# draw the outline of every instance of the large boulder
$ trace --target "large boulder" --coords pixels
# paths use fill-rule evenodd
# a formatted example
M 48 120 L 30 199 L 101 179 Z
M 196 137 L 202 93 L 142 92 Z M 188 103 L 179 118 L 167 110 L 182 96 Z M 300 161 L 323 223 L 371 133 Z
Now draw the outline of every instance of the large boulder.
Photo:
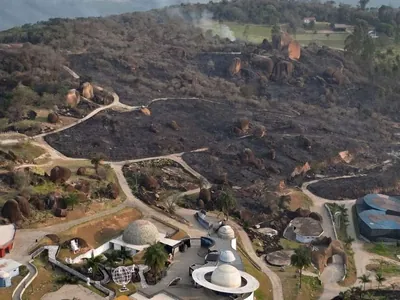
M 9 200 L 3 205 L 1 213 L 3 217 L 8 219 L 11 223 L 16 223 L 20 222 L 23 218 L 23 216 L 21 212 L 17 201 L 15 200 Z
M 107 192 L 108 198 L 115 199 L 117 199 L 119 195 L 119 188 L 117 184 L 115 183 L 110 182 L 107 186 Z
M 58 122 L 59 120 L 59 115 L 56 113 L 52 112 L 48 114 L 47 121 L 50 123 L 54 124 Z
M 57 217 L 66 217 L 68 213 L 67 209 L 57 208 L 54 211 L 54 215 Z
M 157 190 L 160 186 L 159 181 L 158 183 L 157 179 L 152 176 L 148 175 L 144 175 L 143 182 L 143 186 L 148 190 L 153 190 L 151 191 Z
M 37 114 L 34 110 L 30 110 L 27 112 L 27 116 L 29 120 L 35 120 L 37 116 Z
M 77 175 L 82 176 L 88 175 L 87 174 L 87 168 L 85 167 L 79 167 L 77 171 Z
M 300 57 L 301 51 L 301 47 L 299 43 L 297 41 L 293 40 L 289 43 L 287 50 L 289 59 L 296 60 L 298 60 Z
M 151 110 L 150 112 L 149 108 L 145 107 L 142 107 L 140 110 L 140 112 L 146 116 L 150 116 L 151 114 Z
M 272 78 L 273 80 L 278 81 L 287 79 L 291 78 L 294 68 L 293 64 L 291 62 L 282 60 L 275 65 Z
M 205 203 L 209 203 L 207 202 L 211 201 L 211 193 L 209 189 L 203 188 L 200 191 L 199 195 L 199 199 L 203 201 Z
M 250 126 L 250 124 L 249 120 L 245 118 L 240 118 L 242 119 L 239 119 L 237 123 L 238 123 L 238 127 L 241 131 L 245 133 L 246 132 L 249 130 Z
M 59 166 L 57 166 L 52 169 L 51 168 L 50 176 L 50 180 L 55 183 L 65 183 L 71 176 L 71 170 L 65 167 Z
M 263 69 L 262 70 L 268 78 L 271 76 L 274 68 L 274 61 L 270 57 L 259 55 L 254 55 L 251 60 L 251 62 L 255 67 L 259 68 Z
M 293 39 L 292 38 L 287 32 L 282 32 L 281 34 L 272 36 L 272 47 L 275 49 L 280 51 L 288 46 Z
M 18 204 L 20 210 L 23 216 L 29 218 L 31 214 L 31 210 L 30 205 L 27 199 L 28 198 L 26 198 L 22 196 L 17 196 L 15 199 Z
M 268 51 L 270 51 L 272 49 L 272 45 L 271 44 L 267 39 L 263 39 L 263 41 L 260 47 L 261 47 L 261 49 Z
M 82 95 L 83 97 L 88 99 L 92 99 L 94 98 L 94 94 L 93 87 L 90 82 L 86 82 L 82 84 Z
M 86 180 L 80 180 L 79 182 L 75 184 L 75 189 L 79 191 L 83 192 L 87 194 L 90 192 L 90 182 Z
M 236 58 L 235 57 L 230 65 L 228 70 L 230 75 L 232 76 L 238 74 L 240 71 L 242 66 L 241 59 L 237 57 Z
M 31 197 L 30 202 L 33 206 L 36 209 L 40 211 L 46 210 L 45 209 L 45 204 L 43 200 L 39 196 L 35 195 Z
M 291 174 L 291 176 L 292 178 L 300 175 L 305 175 L 311 168 L 311 167 L 307 161 L 304 165 L 302 165 L 295 167 L 295 168 Z
M 79 104 L 80 100 L 80 96 L 79 92 L 75 89 L 70 89 L 72 90 L 69 90 L 66 96 L 66 103 L 69 107 L 74 108 Z

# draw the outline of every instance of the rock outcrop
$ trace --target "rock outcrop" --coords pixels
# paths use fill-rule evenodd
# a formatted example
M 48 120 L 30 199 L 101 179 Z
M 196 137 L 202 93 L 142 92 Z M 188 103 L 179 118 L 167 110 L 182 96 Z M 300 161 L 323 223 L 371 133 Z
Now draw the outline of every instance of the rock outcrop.
M 54 124 L 58 122 L 59 120 L 59 115 L 56 113 L 52 112 L 48 114 L 47 121 L 50 123 Z
M 23 216 L 20 210 L 18 202 L 15 200 L 9 200 L 7 201 L 6 201 L 2 208 L 2 210 L 1 212 L 3 217 L 8 219 L 11 223 L 16 223 L 20 222 L 23 218 Z
M 211 201 L 211 193 L 209 189 L 203 188 L 202 188 L 199 193 L 199 200 L 201 200 L 205 203 L 209 203 L 207 202 Z
M 156 178 L 155 178 L 152 176 L 148 175 L 144 175 L 143 181 L 143 185 L 147 190 L 151 190 L 153 191 L 158 189 L 160 185 Z
M 51 168 L 50 176 L 50 180 L 55 183 L 63 183 L 67 181 L 70 178 L 71 174 L 71 170 L 65 167 L 59 166 L 57 166 L 52 169 Z
M 294 68 L 292 63 L 288 61 L 281 60 L 275 65 L 272 77 L 273 80 L 278 81 L 279 81 L 291 78 Z
M 347 261 L 347 257 L 342 244 L 339 240 L 334 240 L 327 246 L 329 247 L 319 247 L 319 251 L 312 251 L 312 261 L 314 265 L 318 269 L 320 273 L 322 273 L 324 269 L 328 264 L 331 260 L 334 255 L 339 255 L 341 256 L 344 263 L 348 262 Z
M 287 51 L 289 59 L 296 60 L 297 60 L 300 58 L 301 52 L 301 47 L 299 43 L 297 41 L 293 40 L 288 44 Z
M 230 75 L 233 76 L 239 73 L 241 69 L 242 65 L 241 59 L 237 57 L 235 58 L 234 58 L 228 70 Z
M 88 99 L 92 99 L 94 98 L 94 94 L 93 87 L 90 82 L 86 82 L 82 84 L 82 95 L 83 97 Z
M 140 110 L 140 112 L 146 116 L 150 116 L 151 114 L 151 110 L 150 112 L 149 108 L 145 107 L 142 107 Z
M 268 77 L 266 78 L 270 78 L 274 69 L 274 62 L 272 58 L 266 56 L 258 55 L 254 55 L 251 60 L 251 63 L 258 68 L 262 69 L 263 73 Z
M 80 96 L 79 92 L 75 89 L 70 89 L 72 90 L 69 90 L 66 96 L 66 103 L 69 107 L 74 108 L 79 104 L 80 100 Z
M 292 178 L 297 176 L 300 175 L 305 175 L 311 168 L 311 167 L 307 161 L 305 164 L 301 166 L 297 166 L 293 171 L 291 174 L 291 176 Z
M 87 175 L 87 171 L 86 167 L 79 167 L 77 171 L 77 175 L 83 176 Z
M 291 36 L 286 32 L 281 32 L 281 34 L 279 35 L 273 35 L 272 40 L 272 47 L 277 50 L 281 51 L 290 44 L 291 41 L 293 40 Z
M 19 196 L 18 195 L 15 199 L 15 200 L 18 204 L 19 208 L 21 212 L 24 217 L 28 218 L 31 216 L 31 212 L 30 205 L 28 201 L 25 197 Z

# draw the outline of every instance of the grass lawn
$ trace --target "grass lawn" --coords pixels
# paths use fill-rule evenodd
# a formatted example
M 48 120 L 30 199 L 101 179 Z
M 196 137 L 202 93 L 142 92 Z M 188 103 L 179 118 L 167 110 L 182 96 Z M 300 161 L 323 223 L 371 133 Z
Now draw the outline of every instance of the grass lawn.
M 34 264 L 38 270 L 38 274 L 31 284 L 26 290 L 23 295 L 22 300 L 40 300 L 46 293 L 53 292 L 57 290 L 61 287 L 61 284 L 57 283 L 57 278 L 58 278 L 64 275 L 61 271 L 53 270 L 51 266 L 47 262 L 47 255 L 43 254 L 38 257 L 34 260 Z
M 400 255 L 400 248 L 395 245 L 386 244 L 380 243 L 365 243 L 364 246 L 365 250 L 369 252 L 377 254 L 383 256 L 393 259 L 397 259 L 396 255 Z
M 125 295 L 127 296 L 132 294 L 136 292 L 136 286 L 132 282 L 126 285 L 126 286 L 129 290 L 125 292 L 120 293 L 119 289 L 122 287 L 116 284 L 112 281 L 106 285 L 107 288 L 115 291 L 116 295 L 116 297 L 120 296 Z
M 376 261 L 372 264 L 368 264 L 365 268 L 369 271 L 372 271 L 376 273 L 377 273 L 381 272 L 384 277 L 388 277 L 399 276 L 400 274 L 400 266 L 386 261 L 380 260 L 373 260 Z
M 245 271 L 253 276 L 259 281 L 260 285 L 259 289 L 255 291 L 255 297 L 258 299 L 266 299 L 264 300 L 272 299 L 272 285 L 267 275 L 257 269 L 250 261 L 247 257 L 248 256 L 243 255 L 241 251 L 239 251 L 244 267 Z
M 301 45 L 306 46 L 311 42 L 315 42 L 329 47 L 338 48 L 344 48 L 344 41 L 348 35 L 348 33 L 343 33 L 339 32 L 331 33 L 328 36 L 324 33 L 318 33 L 314 34 L 312 31 L 310 32 L 299 33 L 293 36 Z M 267 38 L 271 42 L 271 26 L 253 24 L 242 24 L 235 22 L 224 22 L 223 24 L 229 27 L 233 32 L 236 38 L 241 39 L 245 39 L 243 34 L 246 27 L 248 25 L 248 41 L 256 43 L 261 43 L 264 38 Z M 218 32 L 218 26 L 220 26 L 216 21 L 212 28 L 214 31 Z M 321 28 L 316 28 L 316 30 L 324 30 L 328 29 L 325 24 L 321 24 Z
M 270 267 L 280 278 L 282 283 L 283 289 L 284 299 L 297 300 L 307 300 L 318 299 L 322 293 L 323 289 L 322 283 L 320 281 L 317 277 L 302 276 L 302 286 L 300 290 L 299 285 L 299 276 L 296 272 L 296 268 L 292 267 L 286 267 L 283 272 L 277 267 Z
M 289 195 L 291 199 L 289 207 L 290 210 L 294 211 L 299 208 L 302 208 L 309 209 L 313 204 L 312 200 L 307 195 L 300 191 L 294 190 L 293 190 Z
M 108 241 L 122 234 L 123 230 L 133 221 L 141 218 L 141 213 L 137 210 L 133 208 L 125 208 L 117 213 L 104 216 L 78 225 L 58 234 L 61 243 L 70 239 L 78 237 L 84 239 L 91 248 L 96 248 Z M 66 254 L 61 250 L 58 258 L 62 260 Z M 67 248 L 68 257 L 72 257 L 72 254 Z
M 280 240 L 280 244 L 283 248 L 285 250 L 294 250 L 300 247 L 302 245 L 299 243 L 294 241 L 288 240 L 284 238 L 281 238 Z
M 15 155 L 25 161 L 29 162 L 33 162 L 35 158 L 39 157 L 40 156 L 45 153 L 44 149 L 38 146 L 36 146 L 28 142 L 19 144 L 11 145 L 6 145 L 0 146 L 0 150 L 6 152 L 10 151 L 14 152 Z

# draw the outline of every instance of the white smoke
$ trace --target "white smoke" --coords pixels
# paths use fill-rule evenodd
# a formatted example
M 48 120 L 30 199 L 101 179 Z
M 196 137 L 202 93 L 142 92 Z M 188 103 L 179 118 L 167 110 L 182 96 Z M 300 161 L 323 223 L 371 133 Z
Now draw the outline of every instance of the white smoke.
M 199 15 L 194 14 L 196 13 L 192 13 L 191 15 L 193 22 L 194 25 L 200 28 L 205 32 L 209 30 L 214 34 L 212 35 L 217 35 L 221 37 L 222 38 L 227 38 L 232 41 L 236 40 L 234 33 L 226 24 L 222 24 L 217 22 L 213 19 L 213 15 L 210 11 L 205 10 Z

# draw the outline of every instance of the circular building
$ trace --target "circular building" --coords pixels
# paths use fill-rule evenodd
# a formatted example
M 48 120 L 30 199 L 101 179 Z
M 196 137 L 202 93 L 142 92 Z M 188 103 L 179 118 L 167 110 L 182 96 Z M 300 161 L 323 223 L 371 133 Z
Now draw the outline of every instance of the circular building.
M 368 239 L 373 241 L 385 239 L 400 239 L 400 199 L 380 194 L 369 194 L 356 200 L 356 213 L 358 217 L 358 222 L 361 234 Z
M 146 245 L 153 244 L 159 241 L 159 233 L 157 227 L 153 224 L 147 220 L 136 220 L 129 225 L 125 230 L 122 235 L 122 239 L 125 243 L 135 245 Z
M 211 279 L 211 283 L 224 287 L 229 288 L 236 288 L 241 286 L 241 276 L 239 270 L 232 266 L 233 265 L 226 264 L 222 264 L 224 265 L 221 265 L 212 272 Z
M 236 260 L 235 256 L 232 251 L 228 250 L 221 250 L 219 257 L 219 261 L 222 263 L 231 263 L 235 261 Z
M 201 286 L 218 294 L 229 296 L 233 295 L 241 297 L 240 299 L 250 300 L 254 299 L 254 291 L 259 288 L 259 283 L 256 278 L 245 272 L 239 270 L 233 266 L 228 264 L 222 264 L 217 267 L 213 266 L 204 267 L 194 270 L 192 274 L 192 278 L 196 284 Z
M 231 226 L 227 225 L 222 225 L 218 230 L 218 236 L 223 239 L 230 240 L 228 239 L 233 239 L 235 238 L 235 234 Z

